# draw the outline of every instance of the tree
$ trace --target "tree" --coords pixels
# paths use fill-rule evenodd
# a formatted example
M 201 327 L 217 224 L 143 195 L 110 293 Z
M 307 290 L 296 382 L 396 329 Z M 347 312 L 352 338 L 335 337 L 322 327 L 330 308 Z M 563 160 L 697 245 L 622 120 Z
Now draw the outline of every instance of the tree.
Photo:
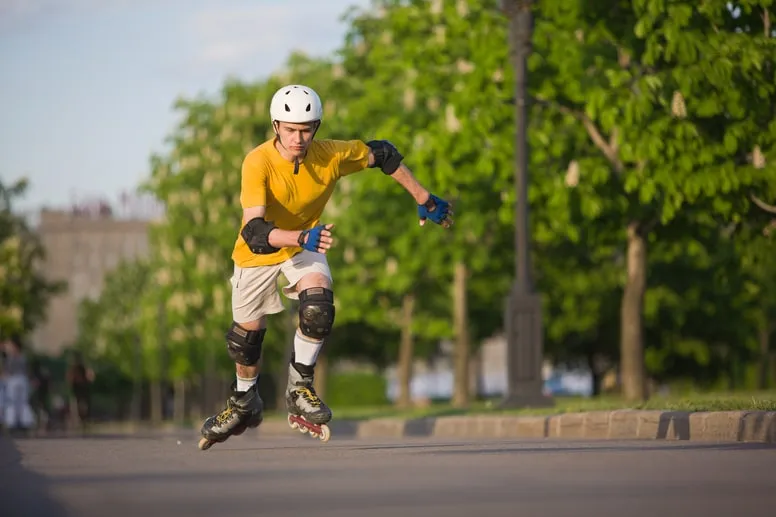
M 535 44 L 537 48 L 530 63 L 536 79 L 532 86 L 535 99 L 585 130 L 589 140 L 576 159 L 581 183 L 589 183 L 594 193 L 587 201 L 596 211 L 618 210 L 626 261 L 621 310 L 621 369 L 624 395 L 630 400 L 645 398 L 644 343 L 644 300 L 647 289 L 648 248 L 655 245 L 656 228 L 668 226 L 679 217 L 698 215 L 723 223 L 744 218 L 749 211 L 748 191 L 759 191 L 774 181 L 773 148 L 776 132 L 773 113 L 760 107 L 773 106 L 776 94 L 772 74 L 773 40 L 763 34 L 764 9 L 771 2 L 750 2 L 729 7 L 722 3 L 700 5 L 690 1 L 666 3 L 641 1 L 606 4 L 598 2 L 543 2 L 537 16 Z M 565 190 L 558 190 L 556 206 L 563 204 L 570 194 Z M 762 153 L 766 165 L 759 167 L 751 158 Z M 535 137 L 549 142 L 555 135 L 546 133 Z M 573 225 L 569 225 L 568 237 L 579 237 Z
M 122 262 L 105 277 L 104 284 L 98 300 L 83 300 L 79 308 L 79 335 L 75 346 L 91 360 L 107 364 L 116 370 L 115 374 L 132 380 L 132 416 L 135 420 L 140 418 L 143 382 L 148 378 L 147 371 L 158 371 L 158 365 L 152 364 L 149 370 L 144 366 L 144 358 L 148 353 L 143 346 L 140 321 L 143 308 L 138 302 L 148 288 L 150 280 L 150 270 L 148 262 L 140 260 L 128 262 Z
M 758 362 L 757 385 L 758 389 L 768 389 L 776 379 L 776 368 L 772 368 L 772 342 L 776 336 L 776 267 L 772 258 L 776 255 L 776 241 L 773 230 L 776 226 L 773 219 L 760 224 L 751 224 L 738 229 L 743 238 L 739 242 L 739 251 L 743 268 L 746 275 L 745 295 L 751 312 L 752 326 L 757 328 L 756 346 Z M 776 207 L 767 207 L 760 202 L 760 206 L 772 214 L 776 214 Z
M 13 201 L 24 195 L 28 185 L 27 179 L 22 179 L 11 185 L 6 185 L 0 181 L 0 338 L 6 338 L 15 334 L 23 335 L 29 333 L 45 318 L 46 310 L 51 296 L 60 292 L 66 287 L 66 283 L 48 280 L 38 267 L 44 258 L 44 250 L 38 236 L 30 228 L 24 217 L 13 212 Z
M 405 160 L 421 182 L 442 197 L 452 200 L 457 211 L 455 226 L 448 232 L 437 232 L 434 228 L 413 226 L 415 215 L 412 201 L 393 182 L 375 181 L 367 176 L 349 179 L 348 202 L 364 217 L 338 223 L 338 232 L 347 243 L 367 243 L 368 250 L 351 249 L 349 268 L 363 287 L 367 279 L 378 293 L 360 287 L 362 299 L 347 304 L 355 309 L 348 318 L 379 318 L 389 309 L 387 321 L 412 321 L 413 333 L 432 340 L 451 336 L 449 321 L 454 318 L 457 358 L 455 404 L 467 405 L 470 337 L 476 339 L 493 332 L 501 319 L 501 301 L 508 286 L 500 280 L 509 261 L 493 260 L 512 224 L 501 193 L 511 180 L 509 164 L 511 143 L 501 136 L 512 130 L 511 109 L 504 103 L 509 97 L 505 21 L 496 8 L 497 2 L 487 0 L 473 2 L 377 2 L 373 10 L 351 16 L 351 29 L 340 52 L 344 72 L 338 90 L 347 97 L 346 126 L 359 128 L 362 139 L 387 138 L 406 154 Z M 471 310 L 465 300 L 475 292 L 487 291 L 489 295 L 478 298 L 478 313 L 500 316 L 484 318 L 475 328 L 470 325 Z M 404 353 L 400 366 L 406 384 L 412 353 Z M 368 300 L 384 300 L 384 305 L 371 314 Z M 370 199 L 380 199 L 379 205 L 368 207 Z M 404 223 L 409 228 L 396 231 Z

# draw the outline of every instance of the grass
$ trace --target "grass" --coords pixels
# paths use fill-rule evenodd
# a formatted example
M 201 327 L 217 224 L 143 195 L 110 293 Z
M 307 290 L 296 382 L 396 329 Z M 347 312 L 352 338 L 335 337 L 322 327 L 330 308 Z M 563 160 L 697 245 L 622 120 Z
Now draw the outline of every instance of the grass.
M 776 390 L 760 392 L 740 393 L 709 393 L 680 396 L 654 397 L 644 402 L 628 403 L 616 396 L 604 396 L 596 398 L 566 397 L 556 397 L 554 407 L 544 408 L 502 409 L 498 407 L 499 400 L 473 402 L 467 409 L 455 408 L 447 402 L 434 403 L 428 406 L 402 410 L 389 405 L 381 406 L 347 407 L 333 407 L 334 418 L 338 420 L 366 420 L 376 418 L 416 418 L 461 415 L 548 415 L 565 413 L 625 409 L 677 411 L 697 412 L 706 411 L 776 411 Z M 267 415 L 267 419 L 285 418 L 285 412 L 272 412 Z

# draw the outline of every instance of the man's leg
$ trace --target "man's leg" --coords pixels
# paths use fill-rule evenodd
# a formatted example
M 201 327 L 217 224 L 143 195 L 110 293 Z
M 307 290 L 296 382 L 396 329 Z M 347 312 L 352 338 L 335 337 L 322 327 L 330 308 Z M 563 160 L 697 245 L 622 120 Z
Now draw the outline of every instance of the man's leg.
M 231 394 L 228 398 L 224 407 L 220 412 L 208 418 L 204 423 L 201 430 L 203 438 L 200 442 L 200 448 L 205 449 L 214 443 L 225 441 L 229 436 L 242 434 L 247 428 L 257 427 L 263 420 L 263 403 L 258 390 L 259 365 L 263 340 L 266 329 L 263 318 L 239 323 L 233 321 L 226 335 L 226 344 L 229 357 L 236 363 L 236 378 L 231 385 Z
M 235 389 L 239 392 L 246 392 L 258 383 L 258 379 L 260 372 L 261 349 L 266 331 L 266 318 L 262 317 L 259 319 L 241 323 L 234 322 L 227 335 L 227 346 L 230 357 L 235 361 L 236 375 Z
M 286 394 L 287 409 L 289 414 L 301 416 L 306 420 L 315 424 L 324 424 L 331 420 L 331 411 L 325 403 L 318 398 L 313 386 L 315 366 L 319 352 L 332 329 L 335 313 L 333 298 L 331 275 L 324 255 L 307 252 L 302 252 L 282 270 L 290 285 L 283 290 L 289 298 L 299 298 L 299 322 L 294 341 L 294 350 L 288 372 L 288 382 Z
M 281 312 L 283 308 L 277 292 L 276 281 L 280 270 L 278 265 L 243 269 L 236 267 L 232 282 L 232 321 L 226 334 L 226 347 L 230 358 L 234 361 L 236 369 L 236 378 L 232 385 L 232 394 L 227 400 L 224 409 L 206 420 L 201 431 L 204 440 L 199 443 L 202 449 L 210 446 L 208 442 L 220 442 L 226 440 L 229 436 L 242 433 L 246 428 L 259 426 L 263 419 L 263 404 L 258 391 L 259 369 L 263 342 L 266 331 L 265 315 Z
M 296 365 L 314 367 L 324 343 L 324 338 L 331 332 L 334 320 L 335 312 L 330 280 L 322 273 L 308 273 L 301 278 L 296 286 L 296 292 L 299 298 L 299 321 L 294 341 L 294 361 Z

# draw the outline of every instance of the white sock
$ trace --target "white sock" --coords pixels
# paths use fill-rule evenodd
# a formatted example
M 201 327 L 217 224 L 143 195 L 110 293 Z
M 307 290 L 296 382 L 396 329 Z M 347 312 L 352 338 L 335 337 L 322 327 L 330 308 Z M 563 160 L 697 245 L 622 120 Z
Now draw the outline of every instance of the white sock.
M 294 341 L 295 362 L 301 364 L 311 366 L 315 364 L 318 355 L 323 345 L 324 341 L 304 336 L 297 328 Z
M 251 378 L 241 378 L 238 374 L 236 377 L 236 391 L 241 392 L 247 392 L 257 382 L 258 376 Z

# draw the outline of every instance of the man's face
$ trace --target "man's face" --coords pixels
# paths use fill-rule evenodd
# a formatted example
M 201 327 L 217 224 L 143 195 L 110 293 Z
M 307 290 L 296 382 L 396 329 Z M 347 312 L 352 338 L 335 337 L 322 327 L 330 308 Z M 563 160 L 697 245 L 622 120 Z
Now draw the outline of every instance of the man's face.
M 304 155 L 312 141 L 317 123 L 313 122 L 303 124 L 278 122 L 278 133 L 282 143 L 285 148 L 296 157 L 300 157 Z

